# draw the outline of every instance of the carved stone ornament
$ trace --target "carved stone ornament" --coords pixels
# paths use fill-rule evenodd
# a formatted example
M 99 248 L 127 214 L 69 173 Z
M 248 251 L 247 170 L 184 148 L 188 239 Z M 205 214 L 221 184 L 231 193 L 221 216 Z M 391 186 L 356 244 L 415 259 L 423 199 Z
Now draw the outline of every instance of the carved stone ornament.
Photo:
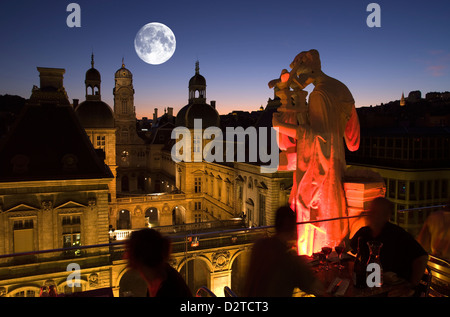
M 52 209 L 53 208 L 53 204 L 52 201 L 48 200 L 45 200 L 41 202 L 41 207 L 44 211 L 48 211 Z
M 6 296 L 7 292 L 6 288 L 4 287 L 0 287 L 0 297 L 2 297 Z
M 217 269 L 222 269 L 226 267 L 228 263 L 230 258 L 230 254 L 229 251 L 221 251 L 223 252 L 218 252 L 213 254 L 212 258 L 212 262 L 213 266 Z
M 99 280 L 98 274 L 96 273 L 92 273 L 94 274 L 89 275 L 89 285 L 90 287 L 94 287 L 98 285 L 99 281 L 98 278 Z
M 90 197 L 88 200 L 88 205 L 89 207 L 93 207 L 96 206 L 96 201 L 97 201 L 95 197 Z

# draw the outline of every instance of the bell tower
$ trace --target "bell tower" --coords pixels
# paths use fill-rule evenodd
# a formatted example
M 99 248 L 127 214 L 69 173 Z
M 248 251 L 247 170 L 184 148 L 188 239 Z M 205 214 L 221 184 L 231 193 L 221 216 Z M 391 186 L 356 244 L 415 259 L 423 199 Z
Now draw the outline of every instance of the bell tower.
M 91 67 L 86 73 L 85 81 L 86 95 L 86 100 L 101 100 L 101 95 L 100 91 L 101 85 L 101 76 L 98 70 L 94 68 L 94 54 L 92 54 L 91 57 Z
M 136 118 L 134 103 L 134 93 L 132 73 L 127 69 L 126 70 L 124 62 L 122 58 L 122 67 L 116 71 L 115 76 L 115 86 L 113 90 L 114 100 L 114 112 L 117 120 L 122 121 L 131 121 L 135 122 Z
M 195 66 L 195 75 L 190 79 L 189 84 L 189 104 L 193 104 L 196 103 L 201 104 L 205 104 L 206 102 L 206 81 L 204 77 L 199 73 L 199 62 L 197 59 Z

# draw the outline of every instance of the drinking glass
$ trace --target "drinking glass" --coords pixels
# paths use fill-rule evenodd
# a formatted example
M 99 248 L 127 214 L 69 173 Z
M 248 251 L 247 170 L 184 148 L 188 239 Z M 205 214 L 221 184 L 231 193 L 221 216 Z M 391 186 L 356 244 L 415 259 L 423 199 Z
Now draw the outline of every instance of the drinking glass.
M 324 269 L 327 270 L 329 269 L 328 262 L 328 257 L 331 252 L 332 252 L 332 248 L 328 246 L 324 246 L 323 248 L 322 246 L 322 251 L 325 256 L 326 260 L 325 258 L 325 264 Z
M 342 255 L 345 249 L 345 243 L 344 241 L 339 245 L 335 246 L 335 250 L 338 256 L 338 266 L 337 266 L 339 270 L 343 269 L 345 267 L 341 264 L 342 256 Z

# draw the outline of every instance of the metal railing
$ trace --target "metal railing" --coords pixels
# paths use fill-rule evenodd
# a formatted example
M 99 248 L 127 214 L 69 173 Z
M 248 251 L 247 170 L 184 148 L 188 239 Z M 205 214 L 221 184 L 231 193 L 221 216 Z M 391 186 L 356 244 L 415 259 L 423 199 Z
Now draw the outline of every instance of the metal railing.
M 227 246 L 231 246 L 235 244 L 242 244 L 251 243 L 262 237 L 274 233 L 275 226 L 261 226 L 250 228 L 236 228 L 214 231 L 187 232 L 169 236 L 172 241 L 173 248 L 173 252 L 182 252 Z M 70 251 L 82 250 L 87 251 L 80 256 L 73 256 L 73 258 L 82 258 L 91 255 L 98 254 L 98 252 L 88 252 L 89 249 L 109 248 L 108 254 L 114 255 L 112 253 L 117 252 L 124 248 L 127 240 L 122 240 L 109 243 L 63 248 L 26 252 L 0 255 L 0 259 L 12 258 L 33 255 L 40 255 L 48 253 L 65 253 L 65 256 L 61 256 L 61 259 L 65 259 L 70 258 Z M 355 216 L 341 217 L 320 220 L 316 220 L 297 222 L 297 225 L 311 224 L 316 223 L 348 219 L 359 218 L 365 214 Z M 198 245 L 193 244 L 194 238 L 198 243 Z M 0 267 L 4 264 L 0 262 Z M 103 250 L 101 253 L 105 254 Z
M 227 286 L 225 286 L 224 289 L 224 293 L 225 297 L 239 297 Z
M 191 233 L 212 230 L 210 229 L 229 228 L 244 228 L 245 224 L 244 220 L 240 218 L 228 220 L 220 220 L 207 222 L 203 222 L 183 224 L 177 225 L 159 226 L 151 227 L 154 229 L 163 234 L 170 235 L 184 233 L 188 232 Z M 143 228 L 138 229 L 119 229 L 109 232 L 110 238 L 118 241 L 122 240 L 127 239 L 132 232 Z
M 172 242 L 172 253 L 192 252 L 198 250 L 211 249 L 236 245 L 251 244 L 260 238 L 269 236 L 275 232 L 274 226 L 264 226 L 251 228 L 243 227 L 219 227 L 219 224 L 225 225 L 228 221 L 222 221 L 208 227 L 199 228 L 191 224 L 183 226 L 190 229 L 183 232 L 173 232 L 173 226 L 160 227 L 162 233 L 172 231 L 172 234 L 168 235 Z M 89 258 L 103 256 L 105 261 L 111 262 L 122 258 L 125 248 L 126 240 L 110 241 L 110 243 L 44 250 L 0 255 L 0 280 L 4 268 L 10 266 L 33 264 L 55 261 L 67 261 L 71 259 L 84 260 L 89 261 Z M 297 224 L 301 225 L 357 218 L 364 216 L 364 213 L 356 216 L 340 217 L 327 219 L 298 222 Z M 76 254 L 75 251 L 81 251 Z M 232 220 L 229 224 L 233 224 Z
M 205 286 L 203 286 L 199 288 L 196 293 L 196 297 L 217 297 L 214 293 Z

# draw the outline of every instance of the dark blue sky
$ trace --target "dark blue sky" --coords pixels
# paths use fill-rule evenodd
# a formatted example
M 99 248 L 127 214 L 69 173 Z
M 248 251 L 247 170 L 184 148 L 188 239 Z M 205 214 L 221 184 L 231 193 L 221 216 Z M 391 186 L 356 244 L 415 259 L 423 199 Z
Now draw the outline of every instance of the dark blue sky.
M 321 55 L 323 71 L 345 83 L 353 93 L 357 106 L 376 104 L 400 98 L 401 93 L 419 89 L 424 96 L 425 92 L 450 90 L 450 1 L 376 1 L 381 7 L 381 28 L 368 28 L 366 7 L 371 1 L 352 0 L 336 1 L 273 1 L 233 1 L 169 1 L 100 0 L 80 1 L 30 1 L 2 1 L 0 16 L 2 48 L 0 52 L 0 94 L 16 94 L 29 98 L 33 84 L 39 85 L 37 66 L 66 68 L 65 84 L 69 97 L 84 100 L 84 75 L 90 64 L 91 50 L 95 55 L 95 67 L 102 73 L 102 99 L 113 107 L 114 72 L 121 66 L 121 60 L 124 55 L 126 67 L 134 73 L 135 103 L 138 116 L 150 116 L 154 108 L 174 107 L 176 112 L 187 103 L 187 82 L 193 74 L 196 58 L 200 60 L 200 73 L 207 77 L 207 100 L 216 100 L 219 113 L 226 113 L 233 109 L 255 110 L 274 94 L 267 86 L 268 81 L 278 76 L 282 68 L 286 68 L 298 52 L 313 48 L 318 49 Z M 176 36 L 177 48 L 172 58 L 164 64 L 153 66 L 142 62 L 134 51 L 134 39 L 137 31 L 148 22 L 160 22 L 170 27 Z M 81 28 L 68 28 L 66 6 L 72 2 L 77 2 L 81 7 Z

